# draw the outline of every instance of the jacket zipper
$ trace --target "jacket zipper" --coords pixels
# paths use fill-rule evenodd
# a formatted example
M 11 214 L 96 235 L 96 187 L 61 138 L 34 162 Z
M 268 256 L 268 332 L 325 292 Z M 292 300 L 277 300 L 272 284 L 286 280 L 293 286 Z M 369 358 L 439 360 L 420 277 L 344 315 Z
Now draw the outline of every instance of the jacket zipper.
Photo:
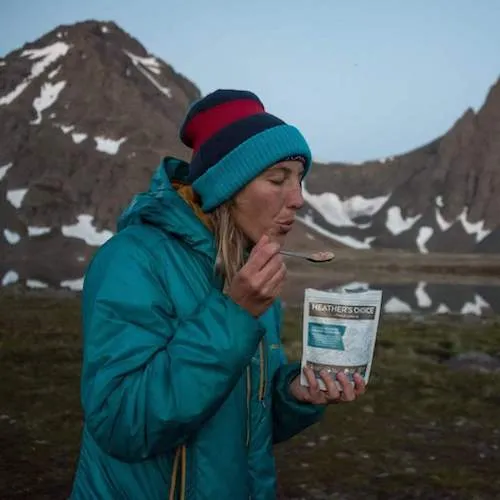
M 187 457 L 187 450 L 185 444 L 176 449 L 172 470 L 170 490 L 169 493 L 169 500 L 176 500 L 177 484 L 177 480 L 179 473 L 179 461 L 180 463 L 180 473 L 181 477 L 180 486 L 180 493 L 179 500 L 185 500 L 186 496 L 186 479 Z
M 250 442 L 250 438 L 251 416 L 251 389 L 252 391 L 251 382 L 251 368 L 249 364 L 246 370 L 246 384 L 247 392 L 246 396 L 247 414 L 247 424 L 246 443 L 248 449 Z
M 186 480 L 187 458 L 187 449 L 185 445 L 182 446 L 181 455 L 182 453 L 181 462 L 181 493 L 180 498 L 181 500 L 185 500 L 186 496 Z
M 265 408 L 265 397 L 267 385 L 267 373 L 268 369 L 267 364 L 267 346 L 265 341 L 266 340 L 262 339 L 259 345 L 260 353 L 259 359 L 260 357 L 260 370 L 259 393 L 259 399 Z

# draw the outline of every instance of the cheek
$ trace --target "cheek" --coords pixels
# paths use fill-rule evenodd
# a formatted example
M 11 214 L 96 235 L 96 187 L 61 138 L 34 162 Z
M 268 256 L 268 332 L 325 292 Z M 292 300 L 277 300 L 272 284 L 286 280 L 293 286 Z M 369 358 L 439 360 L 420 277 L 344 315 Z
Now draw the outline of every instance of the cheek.
M 245 219 L 246 223 L 250 225 L 250 226 L 261 225 L 264 223 L 267 216 L 268 210 L 265 200 L 254 199 L 251 203 L 246 204 L 242 209 L 242 214 Z
M 275 217 L 281 212 L 284 203 L 282 193 L 277 190 L 272 193 L 254 200 L 251 212 L 253 217 L 258 218 L 260 222 L 265 223 L 272 222 Z
M 277 189 L 272 196 L 268 197 L 264 202 L 267 206 L 270 217 L 275 217 L 280 214 L 284 207 L 286 203 L 286 192 L 282 189 Z
M 255 185 L 244 191 L 237 197 L 236 204 L 239 222 L 247 228 L 245 229 L 264 230 L 270 226 L 281 211 L 285 203 L 285 190 L 273 186 L 268 183 Z

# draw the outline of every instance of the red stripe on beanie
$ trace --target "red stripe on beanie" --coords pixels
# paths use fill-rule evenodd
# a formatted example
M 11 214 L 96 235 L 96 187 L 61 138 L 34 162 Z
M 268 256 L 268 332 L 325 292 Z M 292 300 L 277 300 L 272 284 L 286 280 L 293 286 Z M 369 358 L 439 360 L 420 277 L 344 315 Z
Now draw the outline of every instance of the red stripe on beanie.
M 193 117 L 187 125 L 185 131 L 185 136 L 192 144 L 192 148 L 195 154 L 203 143 L 220 130 L 233 122 L 255 114 L 265 112 L 264 108 L 261 103 L 253 99 L 240 99 L 226 102 L 200 112 Z

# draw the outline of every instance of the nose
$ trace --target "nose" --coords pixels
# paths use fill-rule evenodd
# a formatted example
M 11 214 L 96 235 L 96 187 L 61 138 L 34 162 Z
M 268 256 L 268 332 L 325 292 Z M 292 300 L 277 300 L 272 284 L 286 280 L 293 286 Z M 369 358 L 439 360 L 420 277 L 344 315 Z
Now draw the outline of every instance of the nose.
M 304 200 L 302 192 L 302 187 L 301 183 L 296 183 L 291 189 L 289 193 L 288 200 L 288 204 L 289 208 L 291 208 L 295 210 L 299 210 L 304 204 Z

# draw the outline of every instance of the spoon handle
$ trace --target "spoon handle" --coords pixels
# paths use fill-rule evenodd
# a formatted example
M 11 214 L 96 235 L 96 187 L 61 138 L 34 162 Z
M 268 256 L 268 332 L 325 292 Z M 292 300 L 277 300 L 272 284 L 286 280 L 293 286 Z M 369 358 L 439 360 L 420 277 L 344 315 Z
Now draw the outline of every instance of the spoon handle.
M 297 252 L 285 250 L 280 250 L 280 253 L 287 256 L 296 257 L 306 259 L 310 258 L 309 257 L 309 255 L 304 253 Z

